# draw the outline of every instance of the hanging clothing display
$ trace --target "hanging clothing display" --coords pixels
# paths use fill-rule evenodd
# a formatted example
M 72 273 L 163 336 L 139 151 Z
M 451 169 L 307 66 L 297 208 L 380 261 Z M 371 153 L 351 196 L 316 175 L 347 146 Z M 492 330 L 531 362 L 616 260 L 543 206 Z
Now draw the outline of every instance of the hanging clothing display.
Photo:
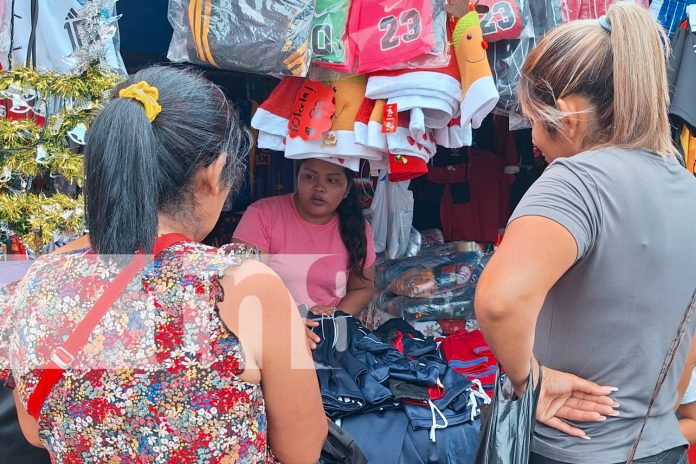
M 272 0 L 263 2 L 248 0 L 227 1 L 223 0 L 171 0 L 169 4 L 169 19 L 174 31 L 168 54 L 170 60 L 176 62 L 186 61 L 235 71 L 292 76 L 305 76 L 308 70 L 311 53 L 309 46 L 311 26 L 315 8 L 315 0 Z
M 350 36 L 358 52 L 358 72 L 362 74 L 390 67 L 410 60 L 431 51 L 435 45 L 433 30 L 434 17 L 444 6 L 444 0 L 379 0 L 375 1 L 353 0 L 354 6 L 350 14 L 355 16 L 351 21 Z
M 9 63 L 6 61 L 11 47 L 11 20 L 12 12 L 10 7 L 6 7 L 7 0 L 0 0 L 0 71 L 9 69 Z
M 57 0 L 33 2 L 27 1 L 0 0 L 3 4 L 5 20 L 0 23 L 0 64 L 3 69 L 9 69 L 8 57 L 10 41 L 13 45 L 12 58 L 14 66 L 25 66 L 28 56 L 38 71 L 49 71 L 61 73 L 69 73 L 74 69 L 68 58 L 80 48 L 94 46 L 87 41 L 94 39 L 86 36 L 91 32 L 87 29 L 83 15 L 87 0 Z M 118 47 L 119 41 L 117 24 L 113 19 L 115 0 L 111 2 L 102 2 L 105 8 L 101 12 L 104 22 L 104 27 L 111 28 L 111 39 L 104 44 L 104 62 L 113 69 L 125 74 L 125 68 Z M 14 24 L 12 28 L 7 28 L 12 12 L 14 3 Z M 31 48 L 30 41 L 32 30 L 35 30 L 35 46 Z M 33 59 L 30 53 L 35 53 Z
M 351 0 L 317 0 L 311 32 L 312 56 L 312 61 L 346 65 L 347 49 L 350 45 L 346 42 L 347 32 L 347 26 L 351 3 Z
M 523 27 L 523 20 L 519 5 L 517 0 L 479 0 L 478 5 L 489 7 L 488 11 L 481 16 L 481 26 L 484 38 L 487 42 L 493 42 L 503 40 L 518 39 L 522 33 Z
M 483 120 L 495 107 L 499 99 L 499 95 L 494 82 L 488 62 L 486 51 L 489 45 L 483 39 L 479 16 L 476 11 L 471 11 L 459 20 L 453 34 L 453 44 L 460 73 L 463 96 L 460 113 L 461 120 L 460 124 L 465 128 L 479 128 Z
M 696 71 L 696 4 L 684 9 L 688 17 L 690 12 L 695 17 L 684 20 L 675 31 L 672 42 L 672 50 L 667 69 L 669 86 L 671 95 L 670 114 L 672 121 L 672 125 L 676 127 L 675 138 L 683 151 L 685 167 L 692 173 L 696 173 L 696 140 L 694 136 L 696 132 L 696 90 L 693 84 Z
M 691 132 L 691 130 L 685 125 L 682 129 L 680 137 L 680 141 L 684 154 L 685 167 L 692 173 L 696 175 L 696 134 Z
M 670 115 L 680 118 L 692 127 L 696 129 L 696 87 L 694 83 L 696 79 L 696 33 L 691 26 L 688 21 L 682 21 L 684 27 L 679 27 L 675 33 L 672 43 L 672 52 L 667 69 L 669 86 L 671 93 Z
M 682 22 L 686 17 L 686 10 L 689 5 L 696 5 L 696 0 L 651 0 L 649 9 L 651 16 L 660 23 L 671 38 Z
M 340 165 L 350 168 L 354 171 L 358 171 L 360 159 L 374 160 L 378 161 L 384 159 L 384 153 L 366 146 L 356 143 L 354 128 L 355 121 L 365 96 L 366 79 L 363 75 L 338 79 L 328 84 L 333 89 L 333 100 L 335 107 L 333 114 L 326 118 L 326 125 L 314 128 L 317 132 L 321 132 L 319 136 L 308 139 L 300 135 L 289 134 L 286 140 L 285 157 L 292 159 L 305 159 L 309 158 L 336 159 Z M 300 106 L 304 104 L 303 100 L 304 96 L 302 89 L 297 97 Z M 327 96 L 327 106 L 330 101 Z
M 446 184 L 440 210 L 444 236 L 447 241 L 467 240 L 488 243 L 495 243 L 500 229 L 506 225 L 500 221 L 504 215 L 500 209 L 508 209 L 510 187 L 505 177 L 503 158 L 488 150 L 470 150 L 465 164 L 432 168 L 428 176 L 429 181 Z
M 606 13 L 609 7 L 616 2 L 614 0 L 561 0 L 561 11 L 563 15 L 563 22 L 568 22 L 583 19 L 597 19 Z M 647 8 L 648 8 L 648 0 L 628 0 Z M 662 4 L 662 0 L 653 0 L 652 3 L 654 5 L 658 3 Z M 661 7 L 656 7 L 658 12 Z

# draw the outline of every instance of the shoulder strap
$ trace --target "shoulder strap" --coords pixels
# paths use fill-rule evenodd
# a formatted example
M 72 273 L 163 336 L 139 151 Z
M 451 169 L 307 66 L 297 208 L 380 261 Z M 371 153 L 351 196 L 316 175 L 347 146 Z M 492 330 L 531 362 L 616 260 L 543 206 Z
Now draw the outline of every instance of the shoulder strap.
M 639 433 L 634 443 L 626 464 L 633 464 L 637 450 L 652 409 L 662 386 L 666 379 L 667 374 L 672 366 L 674 358 L 680 346 L 685 334 L 687 325 L 696 307 L 696 290 L 695 290 L 689 303 L 666 356 L 649 404 L 647 412 L 645 416 Z
M 145 254 L 139 252 L 134 255 L 132 260 L 106 289 L 85 317 L 77 326 L 65 342 L 53 349 L 48 362 L 44 367 L 36 388 L 29 397 L 27 408 L 29 414 L 37 420 L 44 403 L 53 388 L 62 377 L 65 369 L 69 367 L 76 354 L 80 352 L 88 340 L 94 329 L 128 285 L 143 268 L 147 262 L 147 258 Z M 168 234 L 160 237 L 156 240 L 153 250 L 154 255 L 178 243 L 190 240 L 181 234 Z

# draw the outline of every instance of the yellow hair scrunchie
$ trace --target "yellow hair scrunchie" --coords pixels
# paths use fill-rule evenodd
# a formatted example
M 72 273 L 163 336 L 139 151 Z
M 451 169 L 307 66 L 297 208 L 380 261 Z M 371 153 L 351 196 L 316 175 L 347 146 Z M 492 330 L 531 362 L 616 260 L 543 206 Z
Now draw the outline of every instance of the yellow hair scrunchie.
M 162 109 L 159 103 L 158 104 L 159 93 L 158 89 L 149 85 L 146 81 L 141 81 L 119 91 L 119 97 L 133 99 L 141 103 L 150 122 L 153 122 Z

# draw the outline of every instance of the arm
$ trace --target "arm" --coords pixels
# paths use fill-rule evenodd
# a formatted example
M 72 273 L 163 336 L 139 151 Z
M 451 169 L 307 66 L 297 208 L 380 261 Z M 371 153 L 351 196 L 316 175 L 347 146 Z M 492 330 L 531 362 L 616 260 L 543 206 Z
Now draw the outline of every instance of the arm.
M 529 373 L 537 318 L 548 291 L 573 263 L 577 252 L 575 241 L 570 233 L 556 222 L 541 217 L 529 216 L 513 221 L 506 232 L 502 243 L 486 267 L 477 285 L 475 300 L 476 315 L 486 338 L 516 389 L 524 391 Z
M 685 364 L 683 372 L 677 387 L 677 402 L 675 406 L 675 409 L 679 407 L 686 391 L 691 381 L 694 369 L 696 368 L 696 336 L 691 339 L 690 347 Z
M 287 289 L 277 275 L 262 263 L 249 261 L 232 271 L 231 279 L 226 276 L 223 283 L 226 298 L 219 306 L 221 316 L 230 329 L 239 337 L 247 357 L 247 371 L 260 368 L 262 388 L 267 411 L 269 444 L 275 456 L 282 462 L 288 464 L 312 463 L 317 461 L 327 433 L 327 422 L 324 412 L 317 378 L 300 315 Z
M 683 373 L 677 388 L 677 398 L 676 411 L 679 417 L 679 426 L 682 433 L 690 444 L 696 442 L 696 404 L 694 397 L 696 386 L 696 382 L 692 381 L 694 373 L 694 368 L 696 368 L 696 336 L 692 340 L 690 349 L 688 354 Z
M 696 402 L 692 402 L 684 405 L 680 405 L 677 411 L 680 417 L 679 422 L 679 426 L 682 433 L 689 443 L 689 444 L 696 443 Z
M 45 448 L 44 444 L 41 441 L 39 435 L 39 429 L 38 422 L 32 417 L 31 417 L 22 403 L 15 388 L 13 392 L 14 399 L 17 411 L 18 419 L 21 430 L 25 438 L 33 446 L 41 448 Z
M 364 270 L 365 278 L 363 279 L 358 276 L 351 274 L 348 280 L 346 294 L 339 304 L 337 308 L 356 317 L 361 311 L 367 307 L 373 296 L 374 290 L 374 280 L 375 272 L 374 265 Z
M 526 216 L 515 220 L 510 225 L 503 242 L 490 261 L 477 285 L 475 304 L 477 318 L 490 347 L 505 370 L 519 395 L 525 391 L 528 379 L 537 318 L 548 291 L 576 260 L 577 248 L 573 236 L 561 225 L 549 219 L 536 216 Z M 610 387 L 603 387 L 570 374 L 544 368 L 544 377 L 536 415 L 538 421 L 573 436 L 586 437 L 585 432 L 566 423 L 563 419 L 585 421 L 605 421 L 605 416 L 618 414 L 612 409 L 616 405 L 608 395 L 615 390 Z M 534 383 L 539 375 L 534 361 Z

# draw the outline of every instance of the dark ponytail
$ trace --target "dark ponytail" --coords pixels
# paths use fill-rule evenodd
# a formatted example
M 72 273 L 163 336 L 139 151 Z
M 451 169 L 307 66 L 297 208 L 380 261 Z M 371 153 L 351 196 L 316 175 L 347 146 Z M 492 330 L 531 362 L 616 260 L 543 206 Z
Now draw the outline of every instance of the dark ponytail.
M 87 222 L 93 249 L 106 254 L 128 254 L 140 248 L 150 253 L 157 231 L 157 212 L 159 201 L 159 193 L 157 188 L 157 142 L 151 125 L 140 104 L 134 100 L 116 99 L 108 104 L 108 108 L 93 122 L 88 139 L 85 166 L 86 181 L 85 185 Z M 99 141 L 95 147 L 97 137 Z
M 240 129 L 237 114 L 230 107 L 221 89 L 194 72 L 166 67 L 151 67 L 138 72 L 114 90 L 114 99 L 107 103 L 90 128 L 85 149 L 85 187 L 87 222 L 93 249 L 101 254 L 130 254 L 137 250 L 151 251 L 158 229 L 158 213 L 164 213 L 178 220 L 195 224 L 197 220 L 192 181 L 197 170 L 210 165 L 223 153 L 227 153 L 227 162 L 220 180 L 222 184 L 236 191 L 243 171 L 243 157 L 248 136 Z M 162 109 L 153 122 L 149 121 L 141 104 L 135 100 L 118 97 L 118 90 L 143 80 L 160 91 L 158 101 Z
M 347 178 L 348 192 L 347 196 L 341 203 L 337 209 L 337 213 L 339 217 L 340 229 L 341 238 L 349 254 L 349 267 L 351 273 L 363 279 L 365 278 L 364 269 L 367 253 L 367 240 L 365 226 L 365 220 L 362 213 L 362 209 L 359 203 L 358 197 L 353 187 L 354 172 L 344 168 L 344 171 Z

